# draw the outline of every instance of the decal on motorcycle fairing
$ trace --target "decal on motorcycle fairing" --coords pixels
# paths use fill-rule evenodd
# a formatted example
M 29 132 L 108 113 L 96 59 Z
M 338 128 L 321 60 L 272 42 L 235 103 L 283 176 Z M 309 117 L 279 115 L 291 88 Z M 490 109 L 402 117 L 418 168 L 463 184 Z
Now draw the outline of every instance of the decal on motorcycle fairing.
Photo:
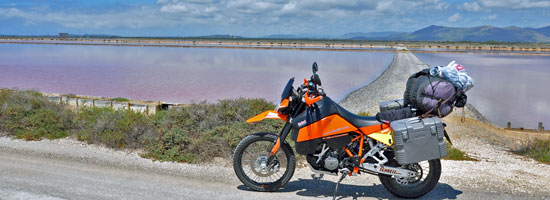
M 302 121 L 297 123 L 298 126 L 301 127 L 306 124 L 306 120 L 304 120 Z
M 347 125 L 346 127 L 338 128 L 326 133 L 323 133 L 323 136 L 333 133 L 339 131 L 349 128 Z
M 357 128 L 347 121 L 338 115 L 337 114 L 333 114 L 313 123 L 299 129 L 299 132 L 297 138 L 297 142 L 300 142 L 319 138 L 343 133 L 350 132 L 357 130 Z

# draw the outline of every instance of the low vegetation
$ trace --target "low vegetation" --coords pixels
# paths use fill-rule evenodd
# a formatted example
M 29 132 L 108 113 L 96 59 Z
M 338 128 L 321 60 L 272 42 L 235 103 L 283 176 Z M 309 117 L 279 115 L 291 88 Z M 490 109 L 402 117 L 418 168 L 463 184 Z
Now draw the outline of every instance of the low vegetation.
M 63 138 L 70 136 L 89 143 L 102 144 L 112 148 L 123 149 L 129 149 L 141 148 L 145 150 L 142 156 L 158 160 L 167 161 L 189 162 L 193 163 L 210 160 L 214 157 L 230 157 L 233 150 L 241 139 L 252 132 L 267 131 L 276 133 L 281 129 L 283 124 L 276 120 L 267 120 L 261 123 L 246 124 L 245 120 L 263 111 L 273 109 L 275 105 L 262 99 L 237 99 L 223 100 L 215 104 L 200 103 L 158 112 L 153 115 L 146 115 L 140 112 L 124 109 L 115 110 L 110 108 L 86 107 L 75 111 L 65 105 L 51 102 L 39 92 L 29 91 L 8 90 L 2 89 L 0 93 L 0 130 L 21 139 L 34 140 Z
M 541 139 L 538 138 L 534 139 L 530 139 L 525 142 L 524 142 L 517 148 L 512 150 L 514 153 L 527 156 L 532 158 L 540 162 L 546 163 L 550 163 L 550 139 Z
M 77 112 L 72 123 L 73 125 L 72 133 L 77 136 L 78 139 L 89 143 L 102 144 L 112 148 L 141 148 L 151 143 L 156 135 L 156 129 L 153 125 L 149 117 L 139 112 L 123 109 L 116 110 L 109 108 L 85 107 Z
M 119 97 L 115 98 L 110 99 L 113 101 L 124 102 L 128 102 L 129 100 L 130 99 Z
M 448 160 L 452 160 L 467 161 L 477 161 L 479 160 L 470 157 L 464 152 L 458 149 L 446 142 L 447 151 L 447 155 L 442 159 Z
M 0 131 L 13 134 L 18 138 L 29 140 L 39 140 L 43 138 L 54 139 L 68 136 L 71 126 L 71 122 L 74 115 L 70 110 L 64 108 L 64 106 L 48 101 L 41 93 L 33 91 L 26 91 L 6 90 L 0 90 Z
M 241 139 L 250 133 L 264 131 L 277 133 L 281 129 L 283 124 L 277 120 L 267 120 L 261 123 L 245 124 L 247 119 L 263 111 L 275 108 L 273 104 L 262 99 L 235 99 L 231 100 L 223 100 L 215 104 L 194 104 L 184 107 L 180 110 L 173 109 L 156 114 L 153 118 L 153 124 L 157 129 L 158 135 L 153 144 L 146 147 L 146 152 L 142 156 L 165 161 L 175 161 L 198 162 L 210 160 L 214 157 L 231 157 L 233 150 Z
M 373 116 L 368 112 L 360 111 L 362 112 L 357 113 L 357 115 L 362 116 Z

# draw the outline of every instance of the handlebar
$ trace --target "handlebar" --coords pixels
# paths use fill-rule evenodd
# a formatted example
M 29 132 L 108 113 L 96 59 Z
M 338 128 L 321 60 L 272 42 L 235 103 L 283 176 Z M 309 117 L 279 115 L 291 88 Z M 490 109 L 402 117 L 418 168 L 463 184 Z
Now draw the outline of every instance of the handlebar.
M 307 94 L 310 92 L 306 92 L 304 98 L 306 105 L 309 106 L 322 99 L 324 97 L 322 96 L 311 97 Z
M 300 89 L 301 93 L 300 96 L 303 97 L 305 102 L 307 106 L 309 106 L 320 100 L 324 97 L 326 96 L 326 95 L 323 88 L 319 86 L 322 86 L 317 84 L 316 84 L 311 80 L 304 79 L 304 84 L 301 85 Z

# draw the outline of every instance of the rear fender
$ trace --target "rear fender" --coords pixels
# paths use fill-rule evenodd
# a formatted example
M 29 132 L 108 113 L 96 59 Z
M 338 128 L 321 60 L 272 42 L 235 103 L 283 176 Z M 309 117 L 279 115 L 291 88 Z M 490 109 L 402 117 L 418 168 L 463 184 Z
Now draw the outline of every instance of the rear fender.
M 282 119 L 280 120 L 288 121 L 288 115 L 282 114 L 272 110 L 268 111 L 266 111 L 251 118 L 246 121 L 247 123 L 251 123 L 261 121 L 265 119 Z

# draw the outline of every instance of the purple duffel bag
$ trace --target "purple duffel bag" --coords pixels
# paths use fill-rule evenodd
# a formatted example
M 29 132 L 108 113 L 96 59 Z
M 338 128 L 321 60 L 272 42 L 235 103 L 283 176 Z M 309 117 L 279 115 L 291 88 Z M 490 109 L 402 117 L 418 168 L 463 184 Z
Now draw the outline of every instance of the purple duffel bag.
M 444 117 L 451 113 L 453 109 L 453 104 L 455 100 L 456 96 L 456 90 L 452 83 L 448 81 L 438 78 L 430 78 L 431 80 L 426 84 L 421 92 L 421 98 L 417 99 L 418 100 L 417 105 L 419 109 L 425 112 L 432 110 L 431 114 L 437 115 L 441 117 Z M 437 109 L 438 103 L 443 103 L 438 107 Z

